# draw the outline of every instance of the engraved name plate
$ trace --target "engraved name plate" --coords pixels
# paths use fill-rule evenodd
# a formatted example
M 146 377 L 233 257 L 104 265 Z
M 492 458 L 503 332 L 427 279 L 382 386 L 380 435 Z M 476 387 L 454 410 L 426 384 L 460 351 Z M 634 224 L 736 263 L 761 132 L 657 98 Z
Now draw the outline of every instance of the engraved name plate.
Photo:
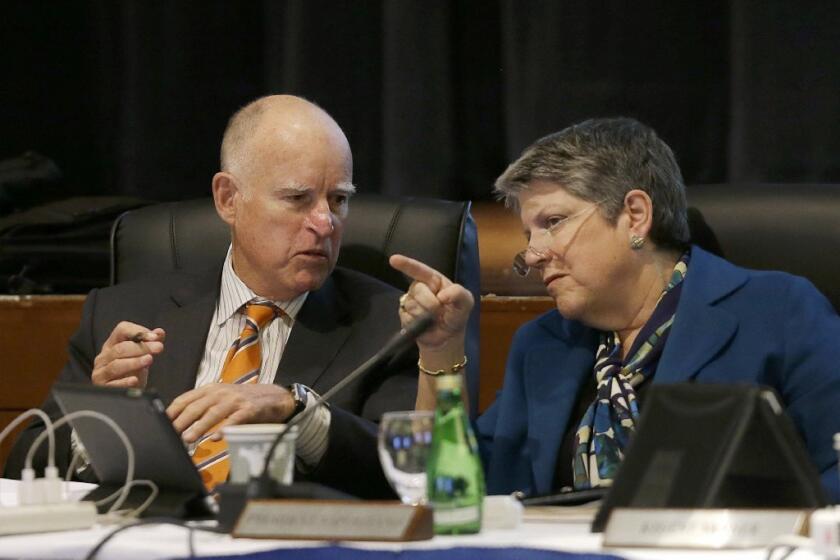
M 804 510 L 783 509 L 773 510 L 743 509 L 660 509 L 618 508 L 612 512 L 604 536 L 604 547 L 666 547 L 714 549 L 763 547 L 781 534 L 800 534 L 808 518 L 808 512 Z
M 364 540 L 407 541 L 432 539 L 433 533 L 431 509 L 424 506 L 408 506 L 398 502 L 380 501 L 302 500 L 251 500 L 245 507 L 233 532 L 234 537 L 286 539 L 337 540 Z

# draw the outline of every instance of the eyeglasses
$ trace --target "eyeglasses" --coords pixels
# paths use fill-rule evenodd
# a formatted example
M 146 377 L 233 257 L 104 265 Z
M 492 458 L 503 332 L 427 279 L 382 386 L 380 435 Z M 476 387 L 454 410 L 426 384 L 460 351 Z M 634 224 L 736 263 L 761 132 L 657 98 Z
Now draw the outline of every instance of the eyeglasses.
M 569 216 L 553 220 L 546 228 L 541 228 L 536 231 L 532 231 L 527 248 L 516 254 L 513 260 L 512 265 L 513 270 L 519 275 L 523 277 L 528 275 L 531 268 L 526 261 L 526 257 L 529 252 L 541 259 L 546 259 L 550 257 L 552 252 L 548 247 L 553 242 L 555 237 L 563 228 L 567 223 L 577 218 L 588 215 L 604 202 L 604 200 L 593 203 L 589 206 L 578 212 Z M 540 247 L 545 247 L 542 249 L 536 249 L 537 239 Z

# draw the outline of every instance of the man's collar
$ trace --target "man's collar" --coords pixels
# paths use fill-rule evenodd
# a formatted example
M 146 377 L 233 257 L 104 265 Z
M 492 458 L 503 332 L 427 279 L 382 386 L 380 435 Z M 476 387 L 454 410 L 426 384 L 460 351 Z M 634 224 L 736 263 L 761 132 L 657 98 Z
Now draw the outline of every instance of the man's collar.
M 219 327 L 233 316 L 245 304 L 258 296 L 239 278 L 232 266 L 232 247 L 229 247 L 222 269 L 221 287 L 218 302 L 218 309 L 217 318 Z M 291 300 L 273 302 L 294 320 L 310 292 L 305 292 Z

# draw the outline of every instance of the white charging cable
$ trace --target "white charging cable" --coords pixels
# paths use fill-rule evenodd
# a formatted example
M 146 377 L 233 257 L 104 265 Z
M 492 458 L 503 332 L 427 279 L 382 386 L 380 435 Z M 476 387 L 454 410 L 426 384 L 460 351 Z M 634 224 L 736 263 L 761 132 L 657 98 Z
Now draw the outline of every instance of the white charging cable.
M 129 485 L 132 487 L 144 485 L 150 487 L 150 496 L 142 503 L 133 510 L 120 515 L 123 517 L 137 517 L 149 507 L 159 493 L 159 488 L 153 481 L 144 479 L 136 479 Z M 77 450 L 74 453 L 65 475 L 65 482 L 70 481 L 73 473 L 75 472 L 75 468 L 81 457 L 81 452 Z M 93 503 L 98 507 L 103 506 L 112 501 L 121 493 L 122 486 L 111 494 Z
M 35 473 L 31 466 L 31 461 L 27 461 L 25 468 L 21 471 L 21 481 L 18 487 L 18 503 L 22 505 L 45 503 L 57 503 L 63 500 L 61 484 L 58 475 L 58 470 L 55 465 L 55 436 L 54 431 L 55 427 L 48 415 L 39 409 L 33 408 L 20 414 L 0 432 L 0 442 L 19 425 L 25 420 L 33 416 L 39 416 L 45 425 L 45 431 L 39 434 L 39 442 L 48 437 L 48 449 L 47 466 L 44 472 L 44 479 L 36 481 Z
M 76 449 L 73 453 L 72 457 L 65 474 L 64 480 L 69 481 L 71 480 L 77 466 L 81 459 L 81 454 L 80 450 Z
M 102 413 L 90 410 L 82 410 L 67 414 L 52 424 L 55 430 L 71 420 L 83 417 L 88 417 L 97 419 L 103 422 L 111 428 L 121 440 L 126 450 L 127 456 L 126 481 L 120 491 L 119 496 L 108 511 L 110 513 L 120 508 L 127 498 L 134 480 L 135 457 L 133 448 L 126 434 L 114 420 Z M 32 460 L 38 447 L 48 435 L 44 432 L 37 437 L 32 444 L 26 456 L 25 465 L 26 469 L 31 469 Z
M 159 488 L 153 481 L 145 479 L 135 479 L 129 485 L 129 487 L 145 486 L 149 487 L 150 491 L 149 495 L 144 502 L 139 505 L 133 510 L 125 512 L 118 512 L 120 522 L 127 518 L 137 517 L 148 508 L 159 494 Z M 106 497 L 94 502 L 97 507 L 102 506 L 114 500 L 120 494 L 122 487 Z M 111 514 L 110 508 L 106 516 Z
M 55 439 L 53 422 L 46 413 L 39 409 L 35 408 L 24 411 L 19 415 L 0 432 L 0 444 L 4 438 L 22 422 L 32 416 L 38 416 L 44 421 L 46 428 L 46 434 L 49 439 L 48 456 L 48 466 L 55 466 Z

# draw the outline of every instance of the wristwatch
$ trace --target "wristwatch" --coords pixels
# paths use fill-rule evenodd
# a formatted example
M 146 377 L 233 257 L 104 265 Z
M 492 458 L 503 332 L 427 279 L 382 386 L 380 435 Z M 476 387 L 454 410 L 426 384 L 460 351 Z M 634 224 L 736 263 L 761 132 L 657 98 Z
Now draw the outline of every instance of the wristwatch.
M 298 383 L 293 383 L 288 388 L 294 402 L 294 406 L 291 415 L 285 420 L 287 422 L 303 411 L 307 406 L 309 391 L 306 386 Z

